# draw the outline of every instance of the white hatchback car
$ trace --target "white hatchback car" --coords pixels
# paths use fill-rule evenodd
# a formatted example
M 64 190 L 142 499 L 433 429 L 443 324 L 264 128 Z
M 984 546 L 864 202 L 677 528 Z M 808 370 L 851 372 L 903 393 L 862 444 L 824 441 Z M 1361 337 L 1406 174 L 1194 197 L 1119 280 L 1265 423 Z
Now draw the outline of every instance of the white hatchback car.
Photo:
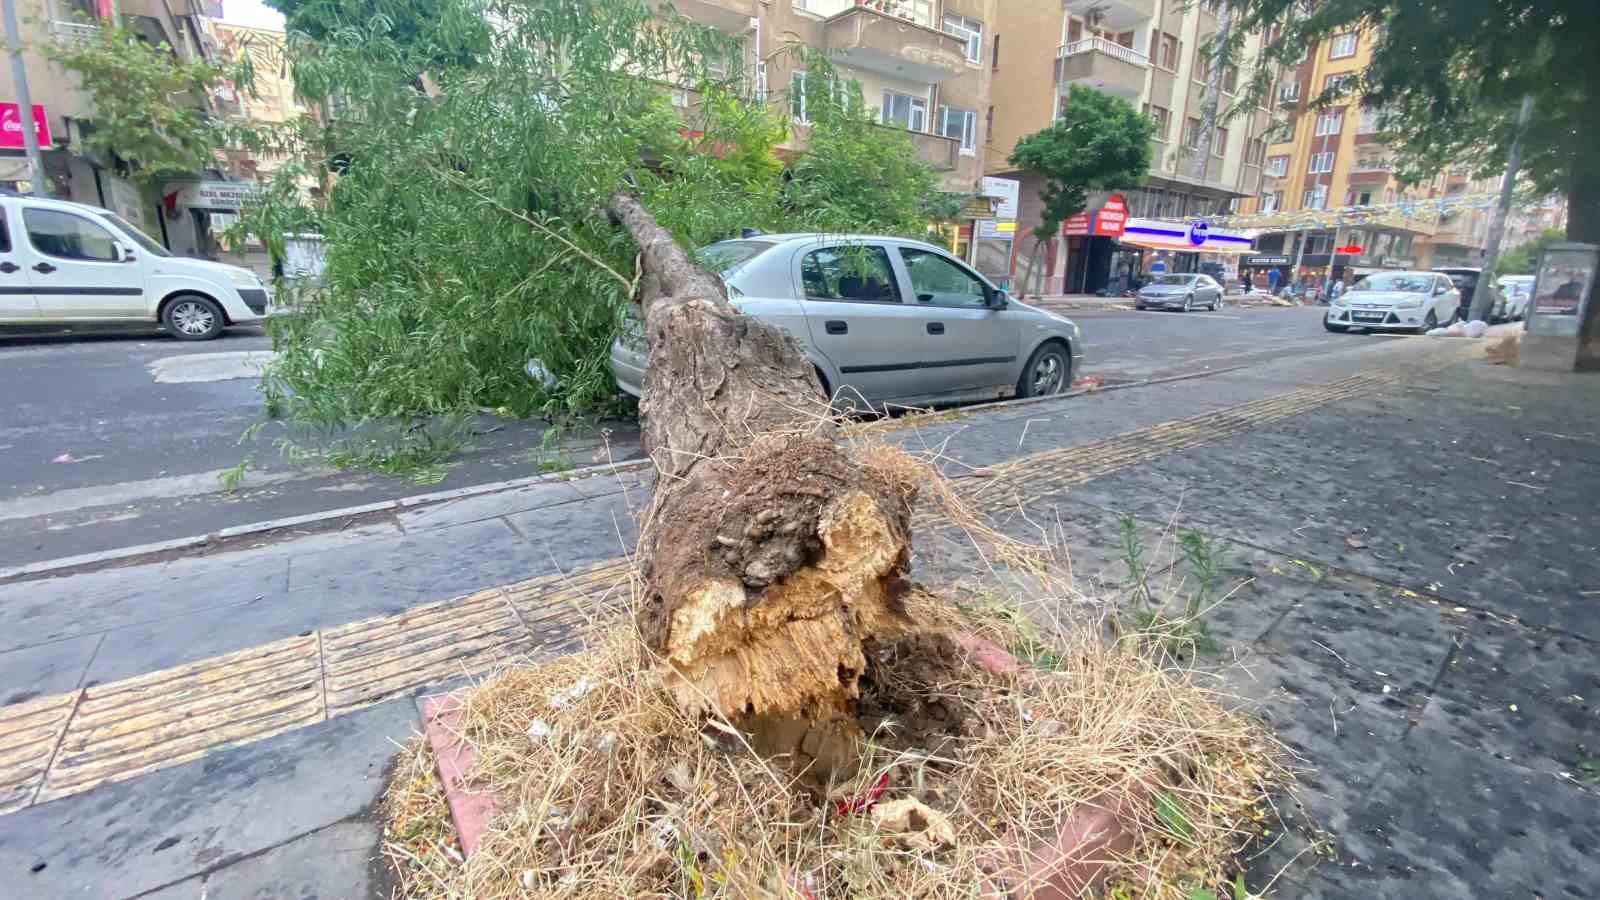
M 0 193 L 0 325 L 158 323 L 182 341 L 216 338 L 226 326 L 258 322 L 266 316 L 270 298 L 267 288 L 249 269 L 205 260 L 178 257 L 113 212 L 87 204 Z
M 1447 275 L 1434 272 L 1408 271 L 1387 271 L 1372 274 L 1359 279 L 1341 296 L 1331 301 L 1323 323 L 1328 331 L 1343 332 L 1353 329 L 1423 332 L 1452 321 L 1460 308 L 1460 293 Z

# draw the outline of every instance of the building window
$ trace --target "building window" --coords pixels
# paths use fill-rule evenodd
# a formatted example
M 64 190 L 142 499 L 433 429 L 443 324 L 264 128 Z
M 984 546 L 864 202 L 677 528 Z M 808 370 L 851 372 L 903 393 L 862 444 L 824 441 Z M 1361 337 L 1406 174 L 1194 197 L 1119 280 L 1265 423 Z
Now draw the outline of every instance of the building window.
M 943 18 L 943 31 L 966 41 L 966 56 L 968 61 L 975 64 L 981 62 L 981 51 L 983 22 L 953 14 L 946 13 Z
M 1341 93 L 1350 85 L 1354 78 L 1354 74 L 1343 74 L 1329 75 L 1325 78 L 1324 85 L 1324 92 Z
M 1221 158 L 1225 155 L 1229 134 L 1229 130 L 1225 127 L 1214 127 L 1211 151 L 1213 156 Z
M 1316 136 L 1333 135 L 1338 134 L 1342 127 L 1343 109 L 1326 111 L 1318 116 L 1314 133 Z
M 1363 207 L 1372 205 L 1372 194 L 1369 190 L 1365 192 L 1362 192 L 1357 196 L 1355 205 Z
M 995 106 L 991 105 L 987 109 L 986 115 L 985 138 L 985 144 L 992 144 L 993 140 Z
M 1238 70 L 1236 66 L 1232 65 L 1227 65 L 1223 71 L 1221 88 L 1223 92 L 1231 95 L 1235 93 L 1237 88 L 1238 74 Z
M 1296 81 L 1279 86 L 1278 99 L 1280 103 L 1288 104 L 1298 102 L 1300 95 L 1300 82 Z
M 1245 161 L 1247 165 L 1261 166 L 1265 154 L 1265 142 L 1259 138 L 1253 138 L 1248 141 L 1246 149 L 1246 157 Z
M 914 132 L 926 132 L 927 100 L 923 98 L 885 90 L 882 95 L 881 120 L 883 124 L 895 124 Z
M 1282 177 L 1287 174 L 1289 160 L 1289 156 L 1285 155 L 1280 155 L 1269 158 L 1264 173 L 1269 176 L 1274 177 Z
M 1335 154 L 1332 150 L 1311 155 L 1307 174 L 1319 174 L 1332 172 Z
M 961 152 L 969 154 L 975 152 L 975 127 L 976 117 L 975 112 L 948 105 L 941 105 L 936 123 L 936 132 L 945 137 L 960 141 Z
M 789 102 L 791 118 L 800 124 L 809 122 L 806 111 L 806 94 L 805 90 L 806 72 L 802 70 L 798 70 L 791 73 L 791 82 L 789 92 Z
M 1183 130 L 1182 141 L 1183 146 L 1190 149 L 1197 149 L 1199 144 L 1199 136 L 1201 121 L 1198 117 L 1188 117 L 1185 122 Z
M 1145 113 L 1151 120 L 1153 124 L 1153 139 L 1164 143 L 1168 141 L 1170 134 L 1170 122 L 1171 112 L 1166 108 L 1145 103 Z
M 1367 134 L 1376 133 L 1379 129 L 1380 109 L 1362 106 L 1359 113 L 1358 134 Z
M 1001 36 L 997 34 L 993 37 L 991 52 L 992 59 L 991 64 L 991 69 L 997 71 L 1000 63 L 1000 44 Z
M 1181 55 L 1181 43 L 1177 37 L 1171 34 L 1163 32 L 1159 36 L 1158 50 L 1156 61 L 1159 67 L 1166 70 L 1175 72 Z
M 1320 209 L 1324 207 L 1327 193 L 1327 185 L 1320 185 L 1304 191 L 1302 208 L 1307 209 Z
M 1278 211 L 1281 205 L 1281 200 L 1282 196 L 1281 192 L 1264 193 L 1261 197 L 1260 212 L 1265 213 L 1272 213 Z
M 1356 55 L 1358 36 L 1355 32 L 1336 34 L 1331 41 L 1329 59 L 1339 59 L 1346 58 Z

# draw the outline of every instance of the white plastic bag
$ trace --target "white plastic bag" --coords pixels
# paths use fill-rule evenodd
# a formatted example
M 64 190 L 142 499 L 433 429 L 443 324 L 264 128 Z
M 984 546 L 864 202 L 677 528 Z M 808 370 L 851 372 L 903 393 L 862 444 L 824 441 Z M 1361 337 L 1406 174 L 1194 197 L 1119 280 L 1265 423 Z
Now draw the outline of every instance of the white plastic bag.
M 1448 330 L 1444 327 L 1436 327 L 1426 332 L 1427 336 L 1437 337 L 1448 336 Z
M 1480 338 L 1484 336 L 1488 325 L 1483 320 L 1473 320 L 1465 324 L 1464 329 L 1465 336 L 1471 338 Z
M 1463 337 L 1465 333 L 1464 325 L 1458 321 L 1448 326 L 1445 330 L 1445 336 L 1452 337 Z

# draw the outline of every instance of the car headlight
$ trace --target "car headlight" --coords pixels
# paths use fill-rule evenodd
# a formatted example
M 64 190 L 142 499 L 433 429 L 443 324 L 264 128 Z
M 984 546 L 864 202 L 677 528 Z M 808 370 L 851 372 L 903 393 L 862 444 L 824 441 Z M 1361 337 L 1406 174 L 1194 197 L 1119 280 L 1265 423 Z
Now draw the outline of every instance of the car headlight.
M 229 279 L 236 287 L 256 287 L 261 283 L 255 274 L 246 270 L 229 269 L 228 273 Z
M 1423 302 L 1422 297 L 1410 297 L 1395 301 L 1394 306 L 1398 308 L 1413 308 L 1420 307 Z

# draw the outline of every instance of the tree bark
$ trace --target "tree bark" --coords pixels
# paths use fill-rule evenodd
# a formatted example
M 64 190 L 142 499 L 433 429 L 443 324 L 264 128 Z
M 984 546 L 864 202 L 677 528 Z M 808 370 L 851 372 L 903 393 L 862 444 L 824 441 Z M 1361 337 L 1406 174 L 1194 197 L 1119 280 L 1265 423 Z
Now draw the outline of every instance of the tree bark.
M 608 213 L 630 233 L 641 252 L 641 299 L 649 355 L 640 406 L 642 441 L 659 473 L 642 523 L 638 555 L 645 586 L 636 624 L 677 702 L 692 715 L 717 713 L 737 721 L 773 720 L 833 721 L 850 712 L 866 662 L 862 641 L 903 631 L 910 625 L 902 604 L 910 556 L 910 516 L 916 488 L 871 457 L 855 458 L 841 444 L 815 371 L 786 331 L 743 315 L 729 303 L 722 281 L 698 268 L 636 199 L 620 193 L 609 201 Z

